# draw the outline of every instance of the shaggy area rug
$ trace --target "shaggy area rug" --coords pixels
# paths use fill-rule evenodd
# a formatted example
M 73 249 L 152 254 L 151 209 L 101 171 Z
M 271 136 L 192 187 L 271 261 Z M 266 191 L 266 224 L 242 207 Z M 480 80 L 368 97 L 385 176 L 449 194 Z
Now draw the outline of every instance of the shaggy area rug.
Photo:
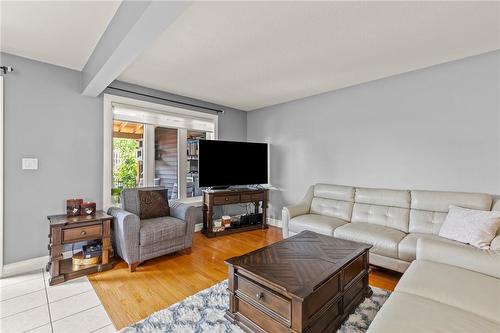
M 121 330 L 122 333 L 143 332 L 180 332 L 184 333 L 197 332 L 203 332 L 226 333 L 233 332 L 242 333 L 243 331 L 237 326 L 232 324 L 224 318 L 225 312 L 228 308 L 229 296 L 227 290 L 227 279 L 209 288 L 195 294 L 167 308 L 154 313 L 143 320 Z M 372 286 L 373 294 L 370 298 L 365 299 L 343 324 L 337 333 L 358 333 L 365 332 L 378 311 L 391 293 Z

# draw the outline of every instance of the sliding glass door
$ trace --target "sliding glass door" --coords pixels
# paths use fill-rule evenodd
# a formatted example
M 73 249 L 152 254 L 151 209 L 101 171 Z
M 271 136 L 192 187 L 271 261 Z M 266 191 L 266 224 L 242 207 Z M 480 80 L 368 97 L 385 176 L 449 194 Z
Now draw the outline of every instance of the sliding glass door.
M 113 156 L 112 194 L 114 203 L 119 203 L 120 194 L 123 188 L 127 188 L 142 187 L 144 183 L 144 162 L 143 158 L 144 154 L 144 124 L 117 120 L 113 121 L 113 140 L 112 142 L 113 148 L 112 152 Z

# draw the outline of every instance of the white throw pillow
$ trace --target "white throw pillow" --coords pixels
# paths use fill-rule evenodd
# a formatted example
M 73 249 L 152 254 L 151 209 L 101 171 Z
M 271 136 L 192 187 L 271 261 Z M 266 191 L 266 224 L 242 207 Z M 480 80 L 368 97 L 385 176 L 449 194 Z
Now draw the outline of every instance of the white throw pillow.
M 491 241 L 495 236 L 497 231 L 500 226 L 500 211 L 484 211 L 464 208 L 453 205 L 449 207 L 449 211 L 443 224 L 439 232 L 439 236 L 468 244 L 483 249 L 489 249 Z

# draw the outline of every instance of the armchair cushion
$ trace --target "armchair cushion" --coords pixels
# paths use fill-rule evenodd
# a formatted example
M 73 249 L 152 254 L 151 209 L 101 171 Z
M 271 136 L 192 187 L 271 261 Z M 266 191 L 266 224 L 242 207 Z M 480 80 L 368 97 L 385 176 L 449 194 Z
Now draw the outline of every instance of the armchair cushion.
M 121 202 L 124 210 L 132 213 L 138 216 L 140 215 L 140 207 L 138 191 L 155 190 L 164 190 L 164 187 L 143 187 L 141 188 L 124 188 L 121 192 Z
M 162 189 L 160 190 L 139 190 L 138 193 L 140 212 L 139 217 L 140 215 L 141 220 L 169 216 L 170 212 L 168 200 L 168 189 Z
M 141 220 L 140 235 L 140 245 L 142 246 L 147 245 L 180 237 L 183 237 L 186 233 L 186 222 L 174 217 L 168 216 L 166 217 L 161 217 L 143 220 Z

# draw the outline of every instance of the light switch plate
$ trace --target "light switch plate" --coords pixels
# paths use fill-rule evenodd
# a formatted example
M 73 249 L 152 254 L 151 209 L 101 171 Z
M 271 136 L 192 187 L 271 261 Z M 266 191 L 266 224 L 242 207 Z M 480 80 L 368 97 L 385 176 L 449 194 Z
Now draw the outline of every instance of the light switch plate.
M 22 169 L 25 170 L 37 170 L 38 168 L 38 159 L 36 158 L 22 158 Z

